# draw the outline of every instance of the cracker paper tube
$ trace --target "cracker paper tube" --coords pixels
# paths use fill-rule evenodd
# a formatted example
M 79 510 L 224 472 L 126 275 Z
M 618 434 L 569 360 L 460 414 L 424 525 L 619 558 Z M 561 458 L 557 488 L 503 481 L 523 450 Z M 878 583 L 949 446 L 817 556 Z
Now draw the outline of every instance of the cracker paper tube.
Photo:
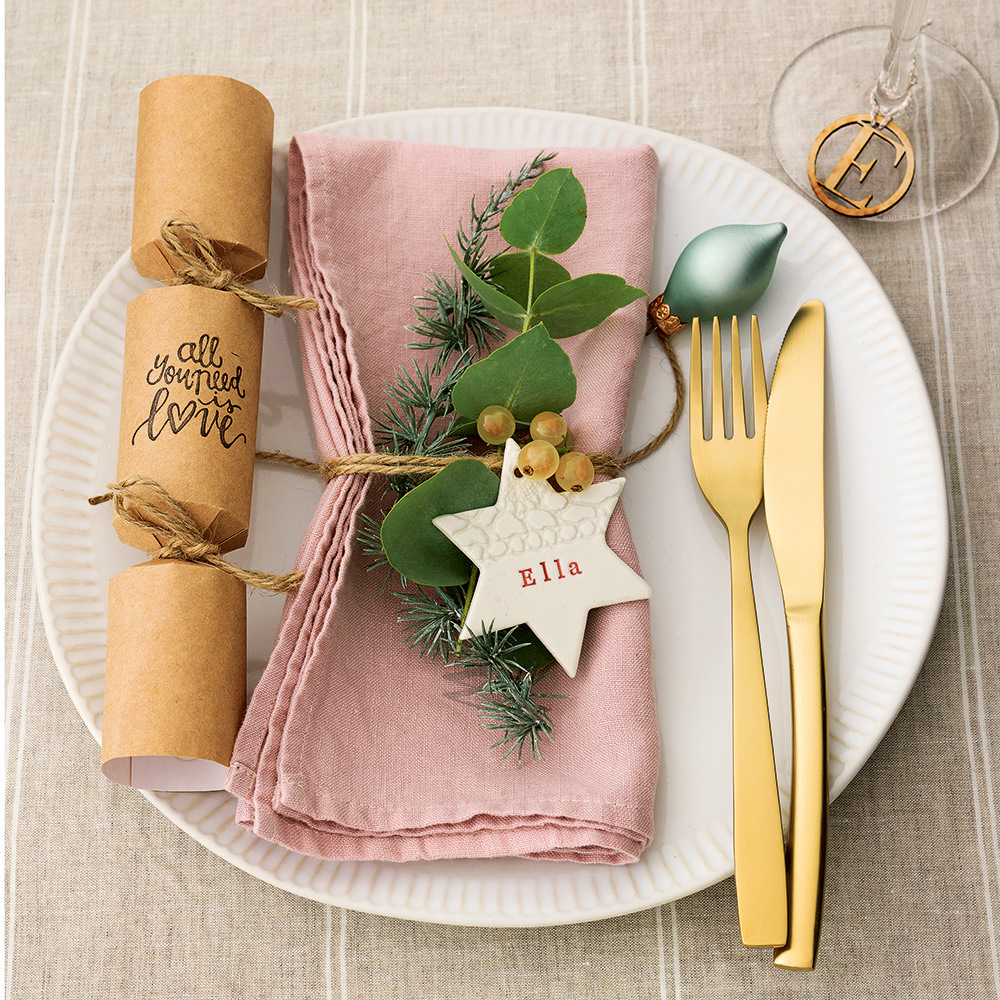
M 209 539 L 228 551 L 246 543 L 250 515 L 264 315 L 231 293 L 187 285 L 152 288 L 133 300 L 127 308 L 122 401 L 117 478 L 142 474 L 157 481 L 188 510 Z M 121 541 L 152 552 L 167 540 L 136 530 L 116 517 L 115 526 Z
M 148 85 L 140 95 L 131 255 L 140 274 L 163 281 L 174 275 L 171 259 L 160 242 L 160 227 L 165 220 L 179 215 L 197 224 L 212 240 L 226 267 L 250 281 L 263 277 L 267 265 L 274 110 L 264 96 L 248 85 L 226 77 L 193 75 L 162 78 Z
M 175 560 L 154 560 L 131 568 L 110 579 L 108 638 L 102 744 L 102 772 L 121 784 L 161 790 L 198 790 L 222 788 L 246 698 L 246 596 L 244 584 L 214 567 Z

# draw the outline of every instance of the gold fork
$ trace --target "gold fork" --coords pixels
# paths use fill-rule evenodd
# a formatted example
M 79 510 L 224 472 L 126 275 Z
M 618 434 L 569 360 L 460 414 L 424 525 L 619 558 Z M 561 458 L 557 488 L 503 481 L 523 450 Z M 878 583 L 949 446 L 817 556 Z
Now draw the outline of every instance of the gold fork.
M 693 319 L 690 389 L 690 441 L 694 471 L 703 494 L 727 529 L 730 551 L 732 590 L 734 829 L 736 885 L 742 938 L 745 945 L 759 947 L 785 944 L 787 936 L 787 897 L 784 849 L 771 734 L 748 549 L 749 524 L 763 499 L 763 449 L 767 396 L 757 316 L 753 316 L 751 326 L 753 436 L 749 435 L 746 423 L 738 322 L 732 317 L 732 366 L 733 438 L 725 438 L 720 322 L 716 316 L 712 326 L 711 432 L 707 441 L 704 435 L 701 332 L 699 319 Z

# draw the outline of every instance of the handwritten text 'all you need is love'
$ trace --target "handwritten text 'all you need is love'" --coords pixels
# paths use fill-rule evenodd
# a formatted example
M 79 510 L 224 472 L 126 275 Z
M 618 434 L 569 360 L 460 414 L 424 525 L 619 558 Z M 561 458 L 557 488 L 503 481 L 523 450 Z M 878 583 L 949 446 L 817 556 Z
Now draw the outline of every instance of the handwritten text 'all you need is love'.
M 225 362 L 219 351 L 219 338 L 205 334 L 195 342 L 182 342 L 173 354 L 157 354 L 145 377 L 146 384 L 158 388 L 152 398 L 148 416 L 132 433 L 132 445 L 143 432 L 154 442 L 165 432 L 177 435 L 190 423 L 205 438 L 216 436 L 226 450 L 247 439 L 247 435 L 236 428 L 236 420 L 246 394 L 242 386 L 243 368 L 238 364 L 231 370 L 224 369 Z

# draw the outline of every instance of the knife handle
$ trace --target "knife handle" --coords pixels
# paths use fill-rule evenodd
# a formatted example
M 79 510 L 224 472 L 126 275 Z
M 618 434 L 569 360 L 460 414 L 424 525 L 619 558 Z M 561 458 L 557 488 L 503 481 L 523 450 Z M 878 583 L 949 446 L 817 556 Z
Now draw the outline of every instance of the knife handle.
M 787 944 L 775 951 L 774 964 L 787 968 L 812 969 L 815 964 L 819 936 L 825 865 L 827 810 L 827 737 L 825 673 L 820 610 L 786 611 L 790 664 L 792 712 L 792 754 L 791 827 L 788 856 L 788 873 L 790 890 L 789 935 Z
M 736 887 L 742 940 L 747 947 L 772 947 L 786 943 L 788 911 L 784 843 L 774 761 L 772 740 L 749 558 L 747 532 L 736 529 L 730 536 L 732 584 L 734 836 Z

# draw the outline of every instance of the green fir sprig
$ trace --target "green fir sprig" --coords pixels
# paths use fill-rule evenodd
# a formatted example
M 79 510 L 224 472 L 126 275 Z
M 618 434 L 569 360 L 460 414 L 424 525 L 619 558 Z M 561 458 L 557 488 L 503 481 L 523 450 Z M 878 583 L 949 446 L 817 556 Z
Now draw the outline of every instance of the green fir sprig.
M 465 591 L 460 587 L 450 588 L 424 588 L 399 592 L 395 596 L 401 600 L 405 609 L 399 616 L 399 620 L 404 626 L 409 644 L 419 650 L 421 656 L 433 656 L 446 661 L 451 661 L 458 643 L 458 636 L 462 628 Z
M 466 346 L 459 354 L 443 377 L 435 379 L 445 362 L 430 365 L 414 362 L 412 371 L 402 368 L 397 369 L 395 382 L 387 386 L 388 401 L 375 425 L 377 443 L 383 450 L 396 454 L 443 456 L 465 450 L 465 442 L 454 434 L 456 418 L 452 410 L 451 395 L 456 381 L 475 360 L 475 352 Z M 398 476 L 390 485 L 397 495 L 404 495 L 422 480 L 410 476 Z
M 484 728 L 501 733 L 493 748 L 506 747 L 504 759 L 515 752 L 520 762 L 527 744 L 533 758 L 541 758 L 541 738 L 552 740 L 552 724 L 549 712 L 542 700 L 563 696 L 536 691 L 536 683 L 549 670 L 549 665 L 532 659 L 533 643 L 530 631 L 521 626 L 458 639 L 465 617 L 464 592 L 461 587 L 448 588 L 424 588 L 396 593 L 406 608 L 399 618 L 406 629 L 408 642 L 424 656 L 434 656 L 485 677 L 482 688 L 476 693 Z M 518 655 L 530 662 L 523 664 Z
M 395 571 L 387 559 L 381 540 L 381 523 L 365 511 L 359 511 L 355 531 L 355 535 L 360 551 L 368 559 L 365 569 L 369 572 L 384 568 L 386 575 L 382 589 L 384 593 Z M 407 586 L 404 578 L 402 585 Z

